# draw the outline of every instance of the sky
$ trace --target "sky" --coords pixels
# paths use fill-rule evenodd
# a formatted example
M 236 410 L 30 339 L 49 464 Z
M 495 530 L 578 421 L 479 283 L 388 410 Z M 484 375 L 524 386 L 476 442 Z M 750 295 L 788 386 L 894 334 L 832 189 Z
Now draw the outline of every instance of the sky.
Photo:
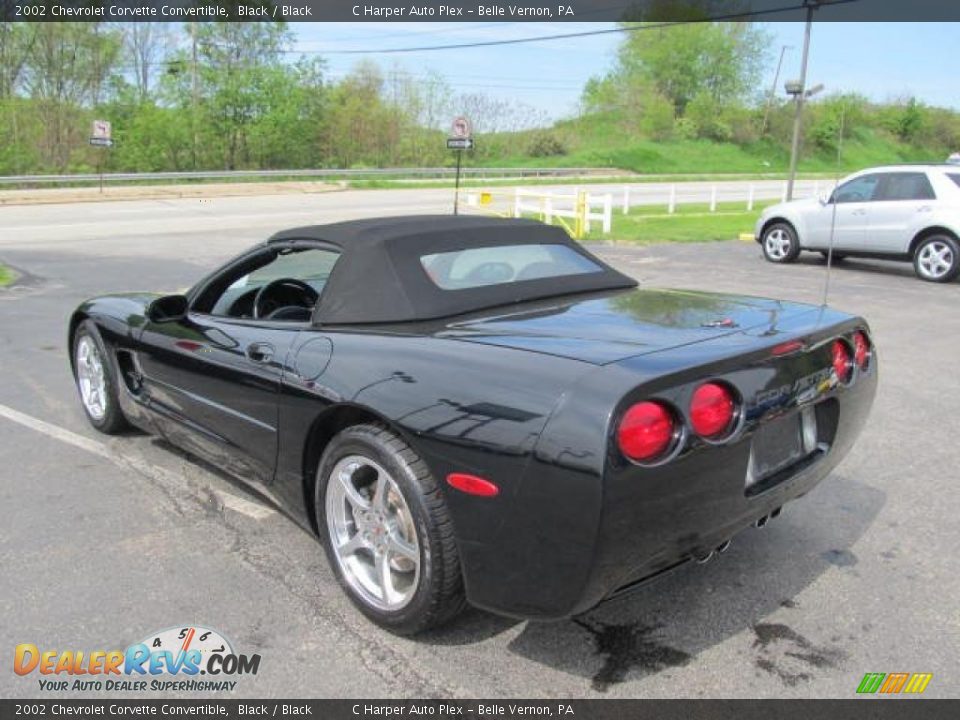
M 390 55 L 379 53 L 367 55 L 336 54 L 336 50 L 389 48 L 485 41 L 611 28 L 616 27 L 609 23 L 474 22 L 470 23 L 292 23 L 291 27 L 297 38 L 296 49 L 324 56 L 331 78 L 340 79 L 364 56 L 377 62 L 386 72 L 395 67 L 417 76 L 429 72 L 441 73 L 456 92 L 477 92 L 524 103 L 544 111 L 552 120 L 576 114 L 580 93 L 587 79 L 604 74 L 612 66 L 621 34 L 615 33 L 582 38 L 511 45 Z M 824 83 L 826 93 L 856 91 L 878 102 L 911 95 L 924 103 L 960 109 L 960 84 L 956 79 L 956 43 L 960 23 L 813 23 L 807 86 Z M 782 45 L 788 45 L 777 91 L 782 93 L 783 80 L 799 77 L 804 29 L 803 23 L 764 23 L 772 38 L 762 92 L 769 91 Z

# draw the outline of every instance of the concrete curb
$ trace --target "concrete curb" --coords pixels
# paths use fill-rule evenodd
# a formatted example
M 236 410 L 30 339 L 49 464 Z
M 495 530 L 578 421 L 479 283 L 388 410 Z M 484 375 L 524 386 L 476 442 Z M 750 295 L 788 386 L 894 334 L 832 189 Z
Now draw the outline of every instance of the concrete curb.
M 283 182 L 279 183 L 246 183 L 116 187 L 106 187 L 101 194 L 99 188 L 70 188 L 0 191 L 0 206 L 15 205 L 56 204 L 133 200 L 257 196 L 275 194 L 314 194 L 341 191 L 347 189 L 347 185 L 312 182 Z

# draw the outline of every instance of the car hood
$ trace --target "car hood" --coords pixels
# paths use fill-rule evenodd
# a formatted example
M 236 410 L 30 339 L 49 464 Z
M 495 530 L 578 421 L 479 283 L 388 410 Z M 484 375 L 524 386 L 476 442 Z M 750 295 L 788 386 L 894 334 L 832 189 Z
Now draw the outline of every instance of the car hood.
M 775 327 L 780 320 L 815 310 L 815 306 L 754 297 L 680 290 L 640 289 L 586 299 L 557 301 L 550 305 L 450 323 L 435 335 L 470 342 L 544 353 L 599 364 L 606 364 L 627 358 L 714 339 L 761 326 Z
M 792 210 L 801 210 L 819 207 L 822 203 L 818 197 L 807 197 L 805 198 L 783 202 L 769 206 L 762 211 L 762 216 L 767 217 L 772 215 L 779 214 Z

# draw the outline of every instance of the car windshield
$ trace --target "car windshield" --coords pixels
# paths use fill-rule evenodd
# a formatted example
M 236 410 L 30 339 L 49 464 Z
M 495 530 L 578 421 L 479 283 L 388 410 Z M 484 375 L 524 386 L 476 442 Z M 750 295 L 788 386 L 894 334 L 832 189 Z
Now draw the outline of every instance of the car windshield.
M 472 248 L 421 256 L 420 262 L 432 282 L 443 290 L 454 290 L 600 272 L 604 270 L 589 258 L 564 245 L 558 244 L 523 244 Z

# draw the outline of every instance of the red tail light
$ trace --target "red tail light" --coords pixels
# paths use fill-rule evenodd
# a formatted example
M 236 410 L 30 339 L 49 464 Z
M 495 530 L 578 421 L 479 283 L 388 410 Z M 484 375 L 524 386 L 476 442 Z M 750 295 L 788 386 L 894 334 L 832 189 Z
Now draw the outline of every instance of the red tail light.
M 850 381 L 852 375 L 853 367 L 851 353 L 847 344 L 841 340 L 834 340 L 832 347 L 832 366 L 837 377 L 840 381 L 845 383 Z
M 853 334 L 854 346 L 854 357 L 856 364 L 861 370 L 865 370 L 869 361 L 870 353 L 870 343 L 863 331 L 858 331 Z
M 702 437 L 709 439 L 717 439 L 729 433 L 733 426 L 736 413 L 736 403 L 733 392 L 725 385 L 713 382 L 702 384 L 693 394 L 690 405 L 690 421 L 694 431 Z
M 674 440 L 677 428 L 673 413 L 661 403 L 646 401 L 634 405 L 628 409 L 620 423 L 617 433 L 618 445 L 625 456 L 636 462 L 646 462 L 654 460 L 666 454 Z

